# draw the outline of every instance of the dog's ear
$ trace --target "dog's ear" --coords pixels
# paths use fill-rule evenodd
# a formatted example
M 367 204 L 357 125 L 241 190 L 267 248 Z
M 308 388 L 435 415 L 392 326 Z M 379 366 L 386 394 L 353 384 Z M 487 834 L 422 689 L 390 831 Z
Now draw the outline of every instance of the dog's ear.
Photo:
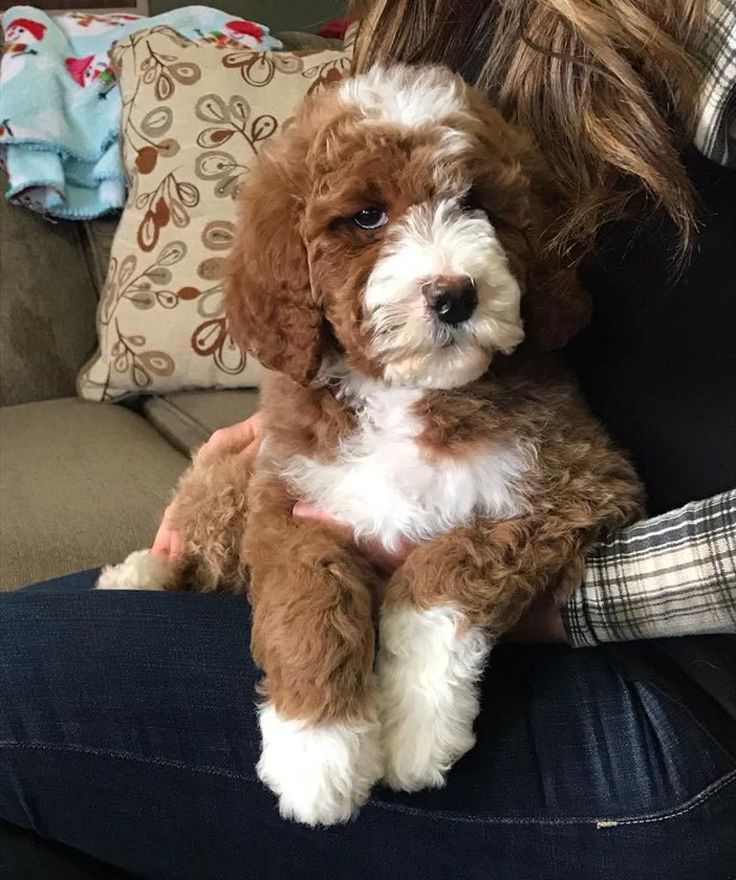
M 537 342 L 545 350 L 550 351 L 563 348 L 574 336 L 588 324 L 591 314 L 591 303 L 588 295 L 581 285 L 575 269 L 547 266 L 543 262 L 531 270 L 528 289 L 522 301 L 522 313 L 526 335 Z
M 526 335 L 547 351 L 563 348 L 589 321 L 591 314 L 591 302 L 578 277 L 575 255 L 563 256 L 554 247 L 553 241 L 564 207 L 564 201 L 551 172 L 533 147 L 524 169 L 530 181 L 529 231 L 532 260 L 527 279 L 527 288 L 522 299 L 522 312 Z
M 252 354 L 266 367 L 286 374 L 301 384 L 308 384 L 319 368 L 323 347 L 323 318 L 312 292 L 307 254 L 300 229 L 306 182 L 304 151 L 300 154 L 296 136 L 290 129 L 272 148 L 264 153 L 243 190 L 234 245 L 230 255 L 226 284 L 226 304 L 230 330 L 235 341 Z
M 486 172 L 491 182 L 486 197 L 491 202 L 498 219 L 505 221 L 497 230 L 514 270 L 523 282 L 524 288 L 521 304 L 525 335 L 546 350 L 561 348 L 589 322 L 591 302 L 579 282 L 573 255 L 567 263 L 554 247 L 554 237 L 565 209 L 565 201 L 553 174 L 529 136 L 505 120 L 498 111 L 490 107 L 485 96 L 475 89 L 467 89 L 467 96 L 475 115 L 483 122 L 478 138 L 486 147 Z

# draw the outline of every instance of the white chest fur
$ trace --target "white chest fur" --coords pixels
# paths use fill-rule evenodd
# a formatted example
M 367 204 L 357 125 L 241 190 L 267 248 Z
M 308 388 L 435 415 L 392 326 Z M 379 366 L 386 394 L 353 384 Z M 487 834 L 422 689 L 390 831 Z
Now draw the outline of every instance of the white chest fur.
M 520 443 L 489 443 L 462 457 L 432 456 L 415 441 L 423 426 L 411 409 L 424 392 L 375 386 L 361 395 L 357 429 L 341 446 L 334 460 L 326 463 L 303 456 L 294 456 L 281 463 L 280 471 L 304 500 L 315 504 L 336 518 L 352 525 L 357 536 L 376 538 L 388 548 L 395 547 L 402 537 L 415 541 L 426 540 L 457 525 L 470 521 L 476 515 L 505 518 L 524 512 L 524 497 L 522 486 L 530 460 Z

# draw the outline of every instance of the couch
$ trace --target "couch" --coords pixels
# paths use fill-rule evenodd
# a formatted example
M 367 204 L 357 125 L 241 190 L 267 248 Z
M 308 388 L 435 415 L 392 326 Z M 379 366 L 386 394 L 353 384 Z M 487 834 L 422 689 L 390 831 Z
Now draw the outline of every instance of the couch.
M 129 399 L 117 404 L 88 402 L 75 396 L 76 374 L 96 348 L 95 313 L 118 217 L 110 216 L 87 222 L 52 221 L 0 199 L 0 590 L 6 590 L 121 559 L 132 550 L 150 545 L 163 510 L 192 450 L 205 441 L 213 430 L 246 418 L 257 408 L 257 392 L 251 389 L 193 391 Z M 330 48 L 341 45 L 309 34 L 279 34 L 287 48 Z

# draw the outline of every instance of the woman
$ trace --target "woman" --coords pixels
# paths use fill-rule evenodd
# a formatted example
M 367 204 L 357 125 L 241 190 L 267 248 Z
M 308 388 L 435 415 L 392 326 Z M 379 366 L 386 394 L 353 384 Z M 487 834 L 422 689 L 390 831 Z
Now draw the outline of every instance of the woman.
M 727 133 L 729 107 L 718 107 L 733 10 L 719 7 L 720 23 L 709 18 L 697 0 L 592 3 L 579 0 L 527 0 L 503 4 L 466 0 L 381 0 L 360 10 L 366 21 L 357 50 L 358 67 L 376 60 L 443 61 L 480 84 L 507 113 L 534 131 L 574 206 L 560 226 L 556 246 L 579 264 L 595 302 L 595 320 L 567 352 L 592 405 L 618 440 L 632 452 L 649 492 L 651 518 L 600 546 L 589 560 L 584 584 L 562 613 L 538 608 L 516 637 L 597 645 L 584 651 L 560 645 L 503 646 L 496 650 L 484 687 L 477 747 L 452 770 L 446 789 L 408 796 L 377 790 L 354 824 L 317 832 L 284 823 L 253 772 L 259 741 L 250 699 L 257 674 L 248 658 L 248 606 L 240 599 L 185 594 L 85 593 L 94 572 L 1 598 L 0 816 L 6 821 L 6 850 L 28 859 L 27 829 L 143 877 L 372 878 L 598 877 L 726 880 L 736 863 L 736 646 L 734 630 L 736 498 L 736 451 L 733 256 L 735 177 L 711 160 L 734 161 Z M 206 454 L 231 444 L 252 455 L 258 420 L 216 435 Z M 698 118 L 695 149 L 680 153 L 701 94 L 710 97 Z M 177 537 L 165 520 L 154 545 L 161 553 L 176 553 Z M 708 86 L 696 74 L 692 53 L 703 44 L 710 52 Z M 322 512 L 300 507 L 294 515 L 324 518 Z M 388 569 L 400 563 L 401 554 L 379 560 Z M 57 846 L 43 857 L 66 858 Z

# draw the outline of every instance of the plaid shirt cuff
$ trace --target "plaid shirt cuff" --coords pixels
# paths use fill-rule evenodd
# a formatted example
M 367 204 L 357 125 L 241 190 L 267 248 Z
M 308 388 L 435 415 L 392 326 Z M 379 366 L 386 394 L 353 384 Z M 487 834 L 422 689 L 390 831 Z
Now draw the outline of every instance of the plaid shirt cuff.
M 736 632 L 736 489 L 703 501 L 694 502 L 676 511 L 643 521 L 617 533 L 594 548 L 586 563 L 584 584 L 569 600 L 561 613 L 570 644 L 576 647 L 591 646 L 602 642 L 623 641 L 697 634 Z

